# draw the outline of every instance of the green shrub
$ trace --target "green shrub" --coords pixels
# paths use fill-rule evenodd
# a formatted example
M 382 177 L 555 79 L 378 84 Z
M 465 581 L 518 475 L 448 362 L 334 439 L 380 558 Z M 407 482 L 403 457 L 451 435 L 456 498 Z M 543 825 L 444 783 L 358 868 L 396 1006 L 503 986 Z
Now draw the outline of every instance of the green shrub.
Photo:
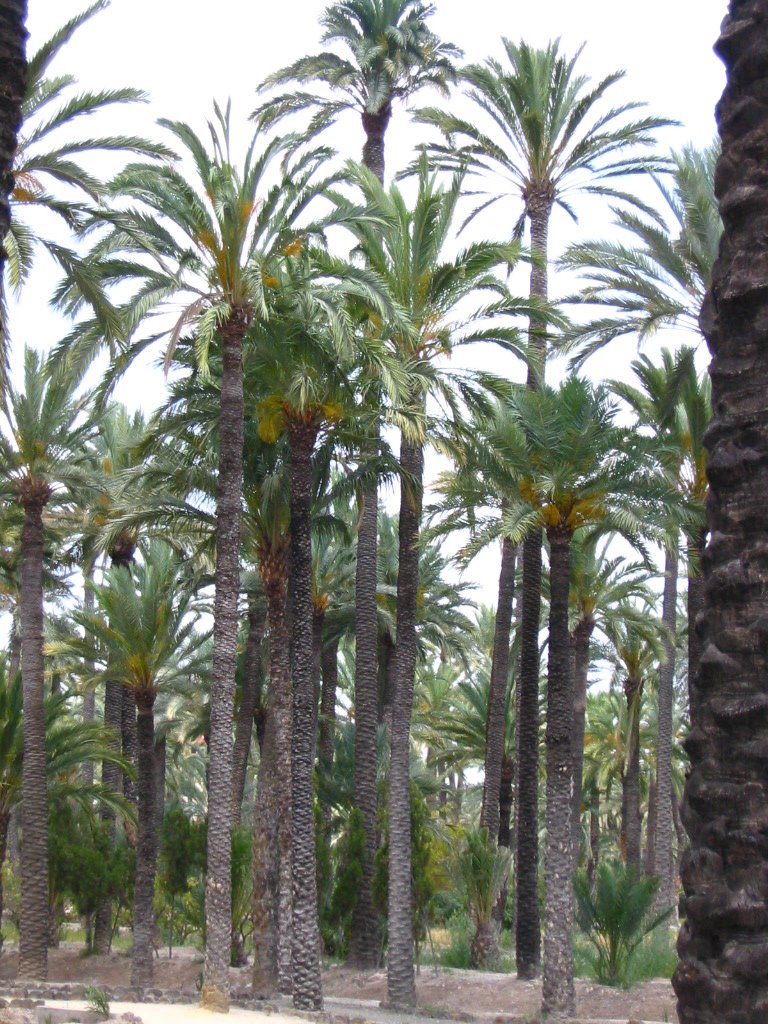
M 447 922 L 447 927 L 450 941 L 448 946 L 440 952 L 439 961 L 443 967 L 468 969 L 470 965 L 472 925 L 466 911 L 456 911 Z
M 639 877 L 621 862 L 615 861 L 600 864 L 592 888 L 585 872 L 578 872 L 574 885 L 576 899 L 575 914 L 577 923 L 593 947 L 593 967 L 596 980 L 603 984 L 627 986 L 630 982 L 633 959 L 644 938 L 671 915 L 673 908 L 661 914 L 653 915 L 652 908 L 659 881 L 656 877 Z

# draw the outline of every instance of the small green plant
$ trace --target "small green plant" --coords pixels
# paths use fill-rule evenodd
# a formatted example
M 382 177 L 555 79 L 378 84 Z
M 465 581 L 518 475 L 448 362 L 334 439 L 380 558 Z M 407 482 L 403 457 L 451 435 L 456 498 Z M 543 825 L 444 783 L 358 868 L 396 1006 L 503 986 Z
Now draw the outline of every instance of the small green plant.
M 110 1013 L 110 1005 L 108 995 L 104 990 L 94 986 L 87 986 L 84 990 L 84 995 L 88 1008 L 108 1018 Z
M 509 851 L 499 846 L 490 839 L 487 828 L 466 833 L 465 844 L 457 858 L 458 875 L 463 883 L 466 894 L 468 912 L 475 926 L 475 930 L 470 949 L 470 968 L 493 968 L 498 965 L 500 954 L 497 930 L 492 918 L 495 905 L 509 872 L 510 860 Z
M 585 872 L 579 872 L 574 883 L 576 902 L 576 921 L 596 951 L 593 963 L 596 980 L 605 985 L 626 986 L 630 981 L 630 969 L 633 958 L 644 938 L 667 919 L 675 908 L 656 915 L 652 913 L 653 901 L 660 881 L 654 877 L 639 877 L 622 863 L 616 861 L 600 864 L 592 888 Z

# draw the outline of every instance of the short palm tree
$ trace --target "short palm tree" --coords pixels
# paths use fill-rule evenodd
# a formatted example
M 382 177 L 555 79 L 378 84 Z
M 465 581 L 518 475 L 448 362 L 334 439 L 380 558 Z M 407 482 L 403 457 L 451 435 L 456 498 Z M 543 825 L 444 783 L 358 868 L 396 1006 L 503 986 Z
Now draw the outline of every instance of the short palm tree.
M 133 922 L 132 984 L 138 987 L 150 986 L 153 972 L 154 892 L 158 842 L 157 831 L 154 705 L 159 691 L 187 678 L 198 669 L 207 653 L 206 634 L 198 630 L 187 568 L 167 545 L 155 540 L 147 546 L 131 575 L 117 566 L 106 571 L 103 586 L 95 588 L 96 610 L 76 613 L 75 620 L 84 629 L 83 637 L 73 638 L 68 646 L 69 653 L 92 659 L 94 646 L 102 667 L 90 682 L 95 685 L 100 675 L 118 680 L 132 694 L 137 710 L 139 811 Z
M 47 967 L 48 899 L 47 874 L 48 809 L 45 758 L 43 615 L 43 573 L 46 532 L 43 512 L 48 508 L 68 504 L 67 485 L 82 485 L 84 452 L 94 422 L 83 414 L 83 402 L 75 397 L 75 382 L 52 371 L 36 353 L 27 349 L 24 366 L 24 391 L 9 388 L 7 407 L 8 434 L 0 434 L 0 486 L 6 497 L 13 499 L 25 513 L 21 537 L 21 652 L 24 717 L 23 807 L 24 849 L 22 860 L 22 893 L 19 972 L 24 977 L 46 978 Z
M 460 852 L 457 859 L 458 872 L 467 894 L 467 903 L 475 928 L 470 951 L 470 966 L 477 969 L 486 969 L 494 967 L 498 960 L 498 942 L 492 917 L 498 896 L 506 881 L 510 865 L 509 851 L 497 845 L 489 835 L 488 830 L 484 828 L 478 831 L 467 833 L 464 847 Z

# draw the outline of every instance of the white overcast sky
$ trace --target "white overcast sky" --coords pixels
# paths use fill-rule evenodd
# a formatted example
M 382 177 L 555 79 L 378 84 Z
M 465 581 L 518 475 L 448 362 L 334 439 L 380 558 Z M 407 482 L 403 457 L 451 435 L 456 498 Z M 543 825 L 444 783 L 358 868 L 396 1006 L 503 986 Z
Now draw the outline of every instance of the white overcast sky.
M 327 4 L 318 0 L 205 0 L 112 0 L 110 7 L 82 27 L 51 70 L 74 74 L 83 88 L 135 85 L 149 92 L 152 104 L 130 113 L 122 111 L 108 129 L 153 134 L 152 120 L 160 116 L 183 119 L 202 130 L 213 100 L 233 102 L 233 118 L 242 124 L 241 139 L 249 135 L 246 118 L 256 104 L 255 87 L 265 76 L 302 55 L 320 50 L 318 18 Z M 611 90 L 613 104 L 637 100 L 648 103 L 647 112 L 680 121 L 681 127 L 665 131 L 662 144 L 674 149 L 690 142 L 700 148 L 710 143 L 715 135 L 714 108 L 725 81 L 722 66 L 712 51 L 727 0 L 649 0 L 630 4 L 615 0 L 529 0 L 525 4 L 492 0 L 437 0 L 431 27 L 444 40 L 460 45 L 469 61 L 502 56 L 501 36 L 541 45 L 559 36 L 563 53 L 570 54 L 585 43 L 578 69 L 594 81 L 620 68 L 627 77 Z M 47 282 L 41 273 L 12 319 L 16 366 L 24 341 L 47 348 L 61 336 L 61 324 L 45 310 Z M 29 0 L 30 53 L 59 26 L 86 5 L 81 0 Z M 413 146 L 421 140 L 420 130 L 409 124 L 407 109 L 396 110 L 388 137 L 388 172 L 396 172 L 411 158 Z M 593 237 L 604 232 L 599 211 L 585 205 L 578 227 L 552 224 L 555 247 L 568 237 Z M 347 156 L 359 158 L 363 138 L 358 120 L 351 116 L 334 140 Z M 159 394 L 162 384 L 160 374 L 144 368 L 145 380 L 133 381 L 117 395 L 131 405 L 139 394 Z M 598 368 L 603 376 L 618 376 L 636 352 L 614 348 Z M 491 601 L 493 586 L 482 594 Z M 496 575 L 492 564 L 488 563 L 490 578 Z

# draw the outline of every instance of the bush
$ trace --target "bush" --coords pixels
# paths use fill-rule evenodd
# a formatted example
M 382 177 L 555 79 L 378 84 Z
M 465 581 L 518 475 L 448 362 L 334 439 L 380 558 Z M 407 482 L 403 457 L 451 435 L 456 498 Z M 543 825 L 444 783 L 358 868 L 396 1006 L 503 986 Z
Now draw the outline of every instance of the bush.
M 473 929 L 466 911 L 458 911 L 451 916 L 447 923 L 447 927 L 450 939 L 449 945 L 440 953 L 439 962 L 443 967 L 468 969 L 470 965 L 471 946 L 470 931 Z
M 602 984 L 627 986 L 632 979 L 633 960 L 644 939 L 670 916 L 674 908 L 656 916 L 652 912 L 653 901 L 660 881 L 654 877 L 639 877 L 622 863 L 616 861 L 600 864 L 592 888 L 585 872 L 579 872 L 574 883 L 576 902 L 576 922 L 594 948 L 592 965 L 596 980 Z

